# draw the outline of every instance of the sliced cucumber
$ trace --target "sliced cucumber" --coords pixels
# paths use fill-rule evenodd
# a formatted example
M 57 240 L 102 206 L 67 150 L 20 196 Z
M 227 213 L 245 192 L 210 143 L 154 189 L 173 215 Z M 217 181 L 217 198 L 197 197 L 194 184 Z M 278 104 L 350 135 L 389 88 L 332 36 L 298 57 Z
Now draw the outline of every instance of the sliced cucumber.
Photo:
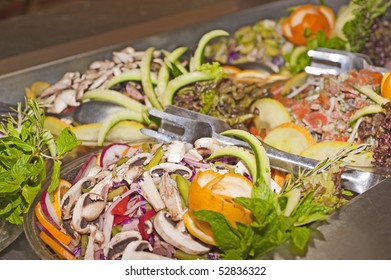
M 364 116 L 367 115 L 378 113 L 383 111 L 382 107 L 379 105 L 375 104 L 371 104 L 371 105 L 366 106 L 356 111 L 351 117 L 349 121 L 351 123 L 355 122 L 355 121 Z
M 215 78 L 214 74 L 196 71 L 195 72 L 191 72 L 186 74 L 184 74 L 168 82 L 167 86 L 162 96 L 161 97 L 163 107 L 167 106 L 172 104 L 172 100 L 174 95 L 177 90 L 187 85 L 200 81 L 211 80 Z
M 115 76 L 109 80 L 105 87 L 107 89 L 109 89 L 116 85 L 120 83 L 132 81 L 141 81 L 141 71 L 138 69 L 132 69 L 132 70 L 124 72 L 116 76 Z M 152 72 L 151 75 L 151 80 L 152 84 L 156 85 L 157 83 L 157 79 L 156 74 Z
M 372 86 L 370 85 L 368 85 L 360 86 L 357 85 L 353 87 L 361 93 L 365 95 L 369 98 L 375 102 L 380 105 L 381 105 L 391 101 L 390 100 L 381 96 L 374 91 Z
M 90 99 L 93 100 L 104 101 L 114 103 L 125 107 L 133 111 L 140 112 L 142 112 L 146 110 L 146 106 L 135 100 L 127 96 L 126 96 L 119 92 L 113 90 L 103 89 L 95 89 L 97 90 L 92 90 L 87 92 L 83 95 L 81 99 L 82 101 Z
M 239 138 L 243 140 L 249 144 L 253 151 L 255 156 L 256 172 L 255 171 L 256 176 L 254 181 L 262 177 L 267 185 L 270 186 L 270 177 L 271 179 L 270 170 L 270 164 L 265 150 L 258 138 L 246 131 L 237 129 L 233 129 L 222 132 L 221 134 L 227 136 L 231 136 Z
M 158 93 L 160 96 L 164 92 L 166 87 L 168 83 L 170 74 L 169 67 L 165 62 L 160 69 L 158 75 L 157 87 Z M 187 51 L 187 47 L 180 47 L 169 53 L 165 53 L 166 59 L 171 63 L 175 63 L 179 58 L 181 56 Z
M 238 146 L 225 146 L 223 147 L 218 149 L 210 155 L 208 159 L 213 159 L 225 156 L 232 156 L 238 158 L 243 161 L 243 162 L 246 166 L 247 167 L 254 182 L 257 178 L 257 168 L 256 159 L 255 157 L 250 151 Z
M 145 94 L 152 106 L 157 109 L 162 110 L 163 108 L 158 99 L 155 92 L 151 79 L 151 73 L 150 68 L 153 56 L 154 49 L 155 48 L 151 47 L 145 51 L 141 61 L 141 81 L 143 88 Z
M 199 41 L 199 42 L 193 56 L 190 61 L 190 72 L 192 72 L 198 70 L 199 68 L 203 63 L 204 51 L 206 46 L 212 39 L 223 36 L 229 36 L 229 33 L 224 30 L 218 29 L 209 32 L 203 35 Z
M 144 123 L 146 122 L 143 117 L 143 114 L 126 109 L 124 109 L 109 116 L 103 123 L 100 129 L 99 128 L 98 139 L 98 146 L 102 146 L 109 131 L 118 123 L 122 121 L 129 120 L 136 121 L 140 123 Z

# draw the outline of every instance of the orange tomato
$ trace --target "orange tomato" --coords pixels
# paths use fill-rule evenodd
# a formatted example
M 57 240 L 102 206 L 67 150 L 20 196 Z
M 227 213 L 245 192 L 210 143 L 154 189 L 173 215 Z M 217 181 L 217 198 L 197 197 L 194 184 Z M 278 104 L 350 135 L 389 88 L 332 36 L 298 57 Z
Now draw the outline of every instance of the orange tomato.
M 335 15 L 333 11 L 329 8 L 325 6 L 320 6 L 309 4 L 305 4 L 307 5 L 302 5 L 297 8 L 285 19 L 281 23 L 283 35 L 291 42 L 296 45 L 307 45 L 307 39 L 313 37 L 317 33 L 322 30 L 325 33 L 326 37 L 330 37 L 334 28 L 335 22 Z
M 186 227 L 192 235 L 209 244 L 215 245 L 215 241 L 210 227 L 208 223 L 198 220 L 194 215 L 194 211 L 201 210 L 209 210 L 218 212 L 224 215 L 230 224 L 235 228 L 237 222 L 245 224 L 251 223 L 253 218 L 251 212 L 233 201 L 235 197 L 251 197 L 252 183 L 247 178 L 241 175 L 231 173 L 223 174 L 210 170 L 198 172 L 192 182 L 190 187 L 188 199 L 189 201 L 188 211 L 184 220 Z

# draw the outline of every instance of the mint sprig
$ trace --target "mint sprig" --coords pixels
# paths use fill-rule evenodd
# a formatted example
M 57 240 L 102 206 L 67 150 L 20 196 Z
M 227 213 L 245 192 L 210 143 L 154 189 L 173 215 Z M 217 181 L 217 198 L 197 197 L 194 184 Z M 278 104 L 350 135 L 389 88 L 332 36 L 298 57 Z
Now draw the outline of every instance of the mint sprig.
M 51 183 L 48 190 L 50 194 L 58 187 L 61 163 L 61 159 L 79 143 L 74 134 L 67 127 L 62 131 L 57 139 L 44 127 L 45 114 L 40 104 L 35 100 L 26 100 L 24 106 L 19 102 L 14 114 L 10 114 L 4 118 L 0 124 L 0 131 L 2 135 L 0 139 L 0 215 L 6 218 L 6 220 L 13 224 L 23 224 L 23 215 L 29 211 L 32 204 L 41 189 L 43 180 L 47 177 L 47 161 L 53 161 L 53 171 L 51 177 Z

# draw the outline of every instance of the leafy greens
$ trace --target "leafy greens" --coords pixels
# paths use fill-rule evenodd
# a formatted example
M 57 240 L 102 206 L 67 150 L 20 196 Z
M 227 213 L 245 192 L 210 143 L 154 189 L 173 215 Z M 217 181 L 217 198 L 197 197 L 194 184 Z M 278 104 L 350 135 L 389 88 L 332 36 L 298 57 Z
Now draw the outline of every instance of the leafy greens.
M 343 190 L 339 180 L 335 180 L 341 173 L 341 160 L 350 155 L 359 154 L 368 150 L 369 145 L 360 145 L 356 147 L 350 147 L 342 150 L 334 156 L 318 163 L 314 169 L 299 172 L 296 177 L 292 175 L 285 182 L 280 195 L 273 192 L 265 182 L 263 177 L 257 178 L 253 186 L 251 198 L 239 197 L 233 199 L 236 203 L 251 211 L 253 215 L 253 221 L 250 225 L 238 224 L 235 229 L 221 213 L 207 210 L 202 210 L 193 212 L 196 218 L 210 224 L 215 239 L 224 259 L 258 259 L 285 242 L 290 241 L 297 253 L 304 253 L 311 235 L 311 231 L 308 225 L 316 221 L 321 221 L 326 219 L 332 211 L 347 202 L 345 196 L 351 195 L 350 191 Z
M 16 118 L 11 113 L 3 121 L 0 125 L 0 131 L 3 135 L 0 139 L 0 215 L 6 218 L 7 221 L 13 224 L 21 224 L 23 221 L 23 215 L 28 212 L 34 200 L 40 191 L 42 182 L 46 178 L 47 172 L 47 164 L 50 159 L 53 163 L 51 182 L 48 190 L 50 194 L 58 187 L 61 163 L 61 159 L 79 143 L 74 134 L 67 128 L 64 129 L 56 140 L 48 130 L 44 128 L 44 122 L 45 116 L 44 112 L 36 100 L 26 100 L 25 109 L 20 102 L 16 111 Z

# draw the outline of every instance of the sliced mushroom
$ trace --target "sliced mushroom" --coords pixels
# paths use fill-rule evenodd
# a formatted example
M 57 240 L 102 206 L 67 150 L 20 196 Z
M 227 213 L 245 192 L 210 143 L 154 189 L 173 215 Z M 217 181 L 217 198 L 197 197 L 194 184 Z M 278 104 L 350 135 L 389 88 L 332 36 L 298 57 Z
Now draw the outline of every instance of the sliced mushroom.
M 164 173 L 161 179 L 159 186 L 159 192 L 162 199 L 168 211 L 171 216 L 172 220 L 177 221 L 181 220 L 183 216 L 184 211 L 182 205 L 182 200 L 177 185 L 175 181 L 169 177 L 168 173 Z
M 184 178 L 188 178 L 192 175 L 192 171 L 187 167 L 183 165 L 174 163 L 164 162 L 166 163 L 162 163 L 155 166 L 150 170 L 150 174 L 154 177 L 161 177 L 164 173 L 168 173 L 169 175 L 174 174 L 178 174 L 184 177 Z
M 209 252 L 210 248 L 206 245 L 196 240 L 186 231 L 184 231 L 182 225 L 183 221 L 179 223 L 175 224 L 171 219 L 166 211 L 163 210 L 156 214 L 154 221 L 154 225 L 155 229 L 162 238 L 167 242 L 177 248 L 189 254 L 203 254 Z
M 82 215 L 87 221 L 92 221 L 98 218 L 105 208 L 106 204 L 105 200 L 101 195 L 93 193 L 88 193 L 88 194 L 84 200 L 83 204 L 83 208 Z
M 222 146 L 221 143 L 216 140 L 216 139 L 208 137 L 198 138 L 194 143 L 194 147 L 200 155 L 204 158 L 205 158 L 211 155 L 211 154 Z
M 103 197 L 103 193 L 107 190 L 107 185 L 111 183 L 112 179 L 112 177 L 111 172 L 101 172 L 105 174 L 105 176 L 103 179 L 96 183 L 96 185 L 92 188 L 90 192 L 92 193 L 101 194 Z
M 95 221 L 103 211 L 105 209 L 106 203 L 104 199 L 100 195 L 93 193 L 86 193 L 81 196 L 76 203 L 73 212 L 72 221 L 72 225 L 75 230 L 79 233 L 84 234 L 89 232 L 89 225 L 95 223 Z
M 143 180 L 140 181 L 139 184 L 145 198 L 152 206 L 155 211 L 158 211 L 166 207 L 163 201 L 160 196 L 159 192 L 152 178 L 148 172 L 144 172 L 143 176 Z
M 92 177 L 85 177 L 81 179 L 68 190 L 64 195 L 61 201 L 62 219 L 65 220 L 71 218 L 71 213 L 72 209 L 76 202 L 80 197 L 82 192 L 82 185 L 90 181 L 94 181 L 96 180 Z
M 125 249 L 129 244 L 138 240 L 141 240 L 142 238 L 140 233 L 136 231 L 124 231 L 117 234 L 108 242 L 106 247 L 104 249 L 104 254 L 107 260 L 108 259 L 113 260 L 117 258 L 122 255 Z
M 135 181 L 143 174 L 144 170 L 144 168 L 140 166 L 133 166 L 126 171 L 124 175 L 124 179 L 129 185 L 133 183 Z
M 178 163 L 182 160 L 185 154 L 186 149 L 185 148 L 185 143 L 181 141 L 174 141 L 168 145 L 166 154 L 167 160 L 167 162 Z
M 98 232 L 98 227 L 94 225 L 91 225 L 89 230 L 90 232 L 84 258 L 86 260 L 94 260 L 94 245 L 96 242 L 96 236 Z
M 152 253 L 151 254 L 152 248 L 151 244 L 147 241 L 143 240 L 137 240 L 139 241 L 134 241 L 127 245 L 127 246 L 124 251 L 122 256 L 122 260 L 171 260 L 168 258 Z
M 129 166 L 140 166 L 148 164 L 152 157 L 153 156 L 149 153 L 139 153 L 129 159 L 126 163 Z

